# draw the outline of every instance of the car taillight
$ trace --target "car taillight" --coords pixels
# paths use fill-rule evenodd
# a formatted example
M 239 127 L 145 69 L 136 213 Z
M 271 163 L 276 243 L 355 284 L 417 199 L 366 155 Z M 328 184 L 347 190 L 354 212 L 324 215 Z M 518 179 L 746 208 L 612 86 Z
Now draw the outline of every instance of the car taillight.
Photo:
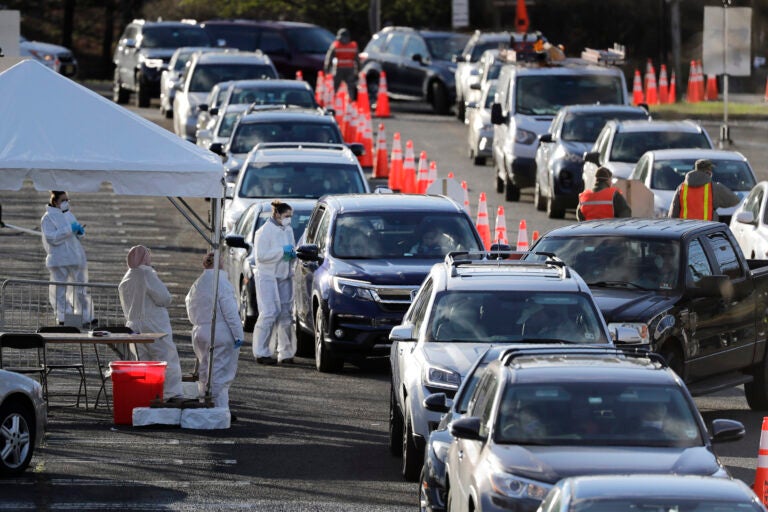
M 363 52 L 358 55 L 360 63 L 361 65 L 367 58 L 368 57 L 367 52 Z

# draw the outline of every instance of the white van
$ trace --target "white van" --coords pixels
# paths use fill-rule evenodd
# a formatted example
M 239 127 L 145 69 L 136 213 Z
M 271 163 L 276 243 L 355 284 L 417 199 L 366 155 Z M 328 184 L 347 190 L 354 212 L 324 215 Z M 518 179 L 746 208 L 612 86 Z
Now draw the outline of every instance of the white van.
M 628 104 L 628 95 L 624 74 L 618 67 L 591 62 L 583 59 L 570 58 L 554 62 L 537 59 L 533 62 L 517 62 L 503 65 L 497 85 L 496 103 L 492 105 L 491 120 L 494 125 L 494 135 L 492 153 L 497 192 L 504 192 L 507 201 L 518 201 L 521 189 L 535 186 L 536 167 L 535 156 L 539 136 L 547 132 L 553 118 L 561 107 L 574 104 Z

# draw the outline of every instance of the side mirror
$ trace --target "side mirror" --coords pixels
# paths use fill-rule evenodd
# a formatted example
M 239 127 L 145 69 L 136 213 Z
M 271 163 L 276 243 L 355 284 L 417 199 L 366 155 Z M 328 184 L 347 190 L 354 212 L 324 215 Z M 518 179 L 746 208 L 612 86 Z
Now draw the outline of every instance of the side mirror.
M 228 247 L 245 249 L 250 251 L 250 244 L 247 243 L 242 235 L 227 235 L 225 238 L 225 242 Z
M 423 64 L 423 60 L 424 60 L 421 54 L 415 54 L 410 58 L 414 61 L 420 64 Z
M 219 108 L 217 107 L 213 107 L 208 110 L 210 116 L 214 116 L 218 115 L 219 112 Z
M 630 327 L 616 327 L 611 333 L 614 343 L 638 345 L 643 343 L 643 339 L 637 329 Z
M 414 329 L 412 325 L 399 325 L 392 328 L 390 332 L 389 337 L 390 341 L 394 341 L 407 342 L 415 341 Z
M 507 120 L 506 119 L 502 112 L 502 108 L 500 103 L 493 103 L 491 107 L 491 120 L 492 124 L 496 125 L 505 124 Z
M 452 405 L 452 401 L 448 399 L 445 393 L 434 393 L 427 396 L 423 401 L 424 408 L 432 412 L 445 413 L 449 411 Z
M 539 136 L 539 142 L 542 143 L 549 143 L 553 142 L 553 137 L 551 133 L 546 133 Z
M 296 250 L 297 258 L 303 261 L 314 261 L 319 262 L 321 259 L 319 255 L 319 249 L 317 245 L 311 244 L 304 245 L 300 245 Z
M 205 112 L 209 110 L 209 105 L 205 104 L 201 104 L 197 106 L 199 112 Z
M 473 90 L 481 90 L 481 84 L 477 82 L 475 82 L 470 85 L 470 89 Z
M 214 143 L 213 143 L 209 146 L 209 150 L 216 154 L 221 155 L 219 156 L 224 156 L 224 151 L 223 144 L 218 142 Z
M 359 143 L 349 143 L 347 145 L 352 152 L 355 156 L 361 156 L 365 154 L 365 148 L 363 144 Z
M 725 275 L 712 275 L 710 276 L 704 276 L 693 286 L 688 289 L 693 297 L 714 297 L 729 296 L 731 284 L 729 277 Z
M 736 221 L 740 223 L 752 225 L 756 224 L 753 213 L 749 211 L 740 211 L 736 216 Z
M 232 199 L 234 198 L 235 188 L 235 183 L 229 182 L 227 182 L 225 188 L 225 198 L 228 199 Z
M 600 165 L 599 158 L 599 152 L 587 152 L 583 153 L 583 158 L 585 162 L 589 162 L 594 164 L 596 165 Z
M 726 419 L 716 419 L 712 421 L 712 435 L 711 440 L 716 443 L 737 441 L 742 439 L 745 434 L 745 428 L 742 423 L 734 420 Z
M 455 438 L 471 440 L 485 440 L 480 434 L 481 420 L 479 417 L 465 417 L 452 422 L 449 427 L 451 433 Z

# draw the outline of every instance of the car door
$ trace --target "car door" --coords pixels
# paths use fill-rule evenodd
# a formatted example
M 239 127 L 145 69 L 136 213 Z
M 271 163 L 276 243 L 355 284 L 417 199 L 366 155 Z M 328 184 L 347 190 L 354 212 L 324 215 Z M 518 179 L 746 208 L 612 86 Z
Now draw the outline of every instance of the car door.
M 754 245 L 754 241 L 757 237 L 755 232 L 757 231 L 760 221 L 760 210 L 766 190 L 760 186 L 756 186 L 749 194 L 745 201 L 741 211 L 747 211 L 753 213 L 753 224 L 747 224 L 736 221 L 731 221 L 731 229 L 740 245 L 743 252 L 749 258 L 755 258 L 757 253 Z M 766 255 L 760 255 L 761 258 Z
M 547 196 L 552 198 L 553 194 L 550 179 L 550 161 L 553 152 L 557 146 L 557 138 L 559 140 L 564 117 L 564 114 L 559 113 L 553 120 L 548 132 L 552 137 L 549 142 L 540 141 L 535 156 L 537 168 L 537 182 Z
M 387 87 L 389 92 L 396 94 L 406 94 L 408 87 L 403 81 L 400 64 L 403 58 L 403 52 L 406 40 L 406 35 L 401 33 L 396 32 L 390 35 L 381 52 L 381 67 L 387 76 Z
M 400 62 L 400 78 L 404 92 L 409 95 L 419 97 L 423 96 L 424 92 L 424 86 L 430 69 L 428 63 L 431 58 L 426 44 L 421 36 L 414 33 L 407 37 L 403 53 L 403 57 Z
M 244 268 L 248 264 L 246 260 L 250 251 L 243 248 L 229 247 L 225 253 L 224 264 L 224 270 L 228 273 L 228 278 L 232 284 L 234 289 L 239 291 L 240 287 L 240 279 L 244 274 Z M 236 224 L 232 234 L 240 235 L 247 243 L 252 244 L 253 240 L 253 234 L 252 234 L 255 216 L 258 209 L 256 206 L 248 209 Z
M 305 326 L 314 328 L 314 321 L 312 309 L 312 295 L 315 283 L 315 275 L 322 263 L 315 261 L 303 261 L 299 260 L 295 270 L 295 295 L 294 300 L 297 318 L 302 320 Z M 315 210 L 308 224 L 304 239 L 303 244 L 313 244 L 318 246 L 318 254 L 323 258 L 326 254 L 326 247 L 330 223 L 331 213 L 325 205 L 318 205 Z

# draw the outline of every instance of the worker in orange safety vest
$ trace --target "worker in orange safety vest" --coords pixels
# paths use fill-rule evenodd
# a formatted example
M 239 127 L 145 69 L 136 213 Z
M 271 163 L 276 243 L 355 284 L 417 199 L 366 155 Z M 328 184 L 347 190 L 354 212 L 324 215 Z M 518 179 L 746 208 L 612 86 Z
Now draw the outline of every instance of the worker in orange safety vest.
M 612 174 L 610 170 L 604 167 L 599 167 L 595 174 L 595 185 L 591 191 L 585 191 L 579 194 L 579 202 L 576 213 L 577 217 L 579 221 L 619 217 L 631 217 L 631 209 L 626 200 L 619 190 L 611 185 Z
M 689 219 L 710 220 L 718 221 L 717 209 L 731 207 L 739 203 L 740 198 L 726 186 L 712 181 L 714 165 L 709 159 L 698 159 L 694 165 L 694 170 L 687 173 L 683 182 L 676 189 L 668 215 L 669 217 Z
M 335 39 L 331 44 L 325 56 L 324 68 L 326 73 L 331 73 L 334 77 L 334 89 L 337 90 L 342 81 L 346 82 L 352 100 L 356 99 L 356 94 L 357 74 L 359 66 L 358 46 L 356 42 L 351 40 L 350 32 L 345 28 L 340 28 Z

